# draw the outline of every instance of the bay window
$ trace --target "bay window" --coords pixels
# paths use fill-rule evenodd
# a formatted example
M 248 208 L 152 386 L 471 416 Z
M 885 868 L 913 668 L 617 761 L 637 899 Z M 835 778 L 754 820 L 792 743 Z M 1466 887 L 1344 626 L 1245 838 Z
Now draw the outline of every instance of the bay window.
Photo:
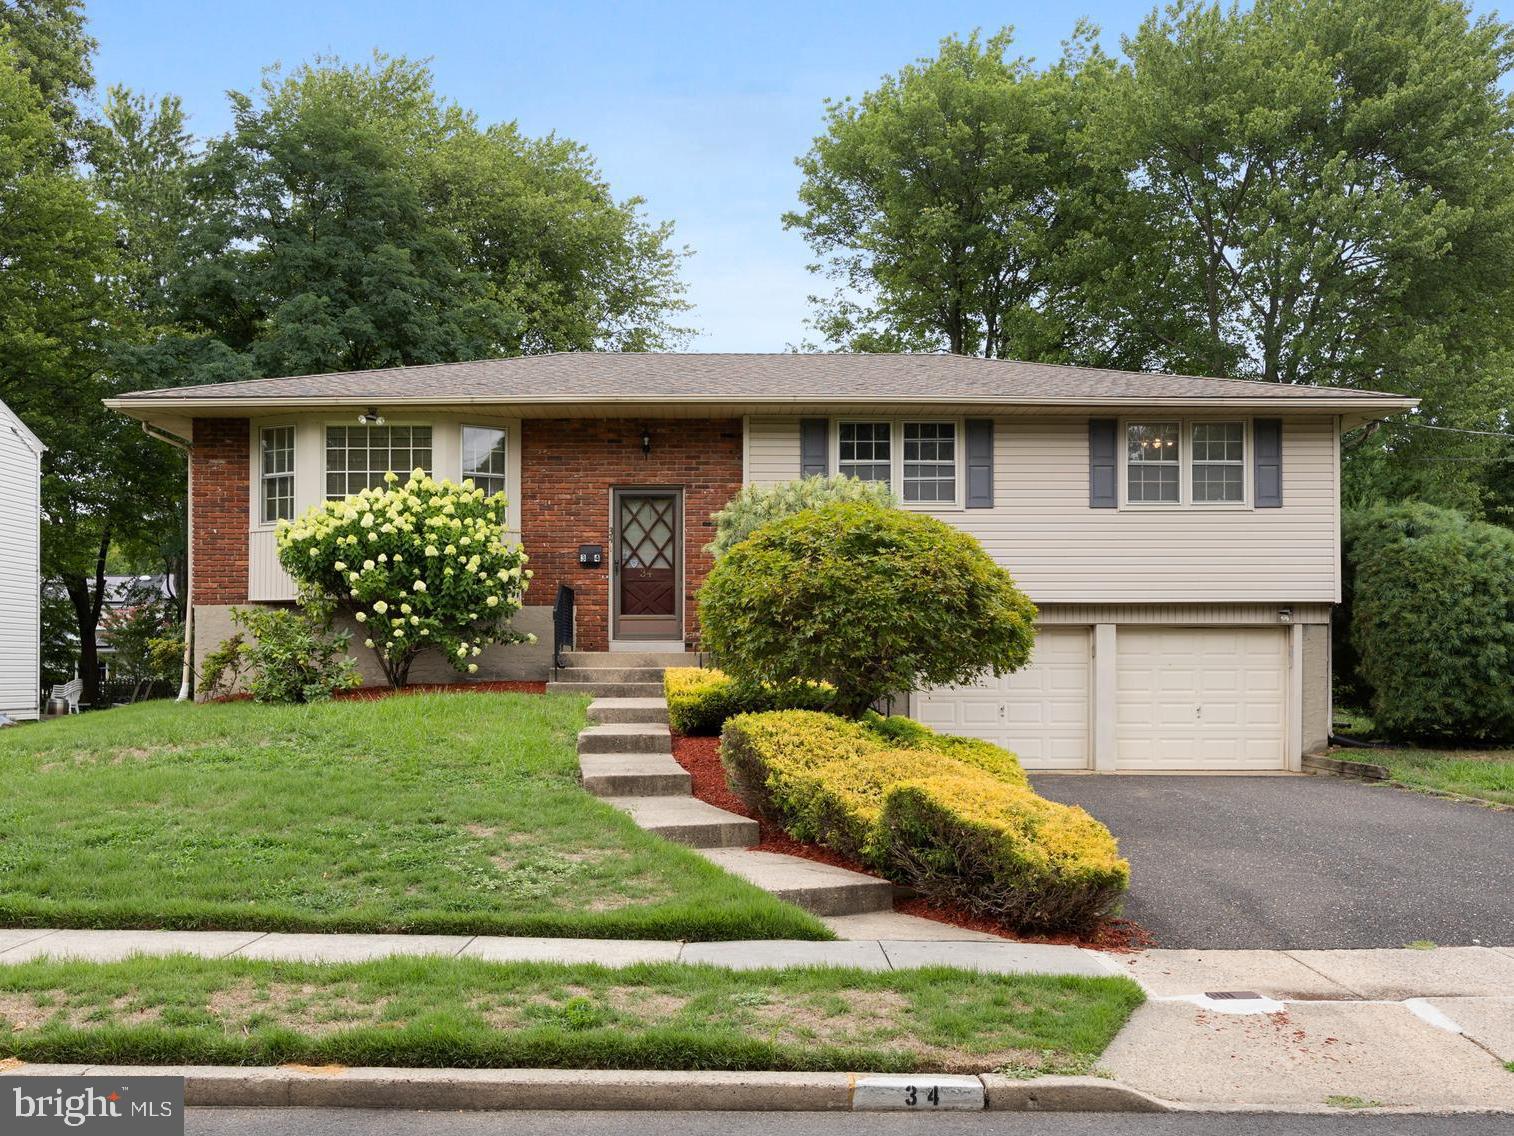
M 404 479 L 417 467 L 429 475 L 432 471 L 432 430 L 430 426 L 328 426 L 326 434 L 326 498 L 340 499 L 368 488 L 383 488 L 386 474 L 392 471 Z
M 488 496 L 507 491 L 507 433 L 501 428 L 464 425 L 462 429 L 462 456 L 461 471 L 464 479 L 469 479 Z
M 291 425 L 262 428 L 259 432 L 261 523 L 269 524 L 294 518 L 294 478 L 295 428 Z

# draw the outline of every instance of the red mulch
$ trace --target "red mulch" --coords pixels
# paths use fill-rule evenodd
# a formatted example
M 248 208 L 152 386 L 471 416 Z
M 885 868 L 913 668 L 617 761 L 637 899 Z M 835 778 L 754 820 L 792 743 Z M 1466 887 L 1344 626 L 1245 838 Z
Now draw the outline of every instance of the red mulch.
M 719 738 L 689 736 L 673 731 L 672 756 L 691 774 L 693 796 L 717 807 L 759 821 L 759 841 L 755 850 L 795 856 L 866 874 L 873 874 L 861 865 L 826 848 L 796 841 L 780 828 L 759 817 L 730 789 L 719 756 Z M 895 900 L 894 907 L 898 912 L 970 930 L 1028 942 L 1075 945 L 1115 952 L 1132 952 L 1156 946 L 1155 940 L 1142 926 L 1126 919 L 1107 919 L 1088 936 L 1047 936 L 1010 934 L 1000 923 L 978 916 L 958 905 L 937 903 L 921 897 Z
M 545 694 L 546 683 L 541 681 L 482 681 L 478 682 L 415 684 L 399 690 L 383 687 L 367 687 L 335 692 L 333 696 L 334 700 L 373 701 L 392 696 L 425 693 L 518 693 Z

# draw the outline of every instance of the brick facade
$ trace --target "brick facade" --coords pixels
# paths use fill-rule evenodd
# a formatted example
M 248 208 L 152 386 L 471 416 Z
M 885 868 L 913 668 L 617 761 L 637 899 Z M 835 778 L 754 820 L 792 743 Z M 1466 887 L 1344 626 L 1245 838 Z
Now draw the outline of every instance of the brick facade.
M 244 418 L 194 419 L 190 457 L 193 533 L 191 598 L 194 605 L 217 605 L 247 603 L 248 592 L 250 472 L 250 421 Z
M 682 488 L 684 501 L 684 622 L 686 639 L 697 635 L 694 595 L 712 565 L 704 547 L 714 536 L 713 516 L 743 485 L 743 437 L 741 420 L 528 419 L 522 423 L 522 539 L 534 572 L 527 603 L 552 604 L 560 581 L 575 589 L 578 648 L 599 651 L 608 647 L 610 627 L 611 490 L 618 487 Z M 579 544 L 604 545 L 607 564 L 597 569 L 579 568 L 577 554 Z M 640 445 L 643 427 L 651 433 L 650 453 L 644 456 Z

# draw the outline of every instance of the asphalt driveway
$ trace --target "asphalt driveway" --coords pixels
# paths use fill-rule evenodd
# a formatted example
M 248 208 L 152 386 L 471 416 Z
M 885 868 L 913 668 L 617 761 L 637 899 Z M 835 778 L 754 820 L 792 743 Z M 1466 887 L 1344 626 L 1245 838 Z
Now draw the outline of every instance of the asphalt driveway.
M 1424 939 L 1442 945 L 1514 945 L 1514 813 L 1444 800 L 1390 787 L 1322 777 L 1234 777 L 1037 774 L 1033 785 L 1045 797 L 1082 806 L 1112 829 L 1131 864 L 1132 883 L 1123 914 L 1145 926 L 1163 947 L 1305 949 L 1396 947 Z

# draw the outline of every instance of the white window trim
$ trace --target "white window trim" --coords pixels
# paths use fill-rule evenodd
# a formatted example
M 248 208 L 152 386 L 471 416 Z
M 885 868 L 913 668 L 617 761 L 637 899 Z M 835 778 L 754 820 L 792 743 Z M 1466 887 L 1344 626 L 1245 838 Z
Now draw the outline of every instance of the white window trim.
M 902 507 L 908 510 L 926 512 L 959 511 L 964 510 L 965 464 L 965 418 L 948 415 L 852 415 L 831 420 L 830 428 L 828 468 L 832 474 L 840 474 L 840 428 L 843 423 L 854 424 L 888 423 L 890 428 L 890 487 Z M 949 501 L 910 502 L 904 501 L 904 427 L 906 423 L 914 424 L 935 423 L 950 424 L 954 430 L 954 498 Z
M 273 477 L 289 476 L 291 480 L 291 494 L 293 501 L 291 520 L 299 516 L 299 427 L 296 421 L 257 422 L 254 432 L 252 461 L 254 465 L 252 519 L 251 528 L 255 530 L 271 530 L 277 527 L 279 519 L 266 520 L 263 514 L 265 481 Z M 289 428 L 293 436 L 292 466 L 290 474 L 266 475 L 263 466 L 262 443 L 264 431 Z
M 317 487 L 316 500 L 321 503 L 343 499 L 329 496 L 327 491 L 328 428 L 339 426 L 345 427 L 366 425 L 347 418 L 323 419 L 319 425 L 320 478 Z M 438 475 L 437 467 L 439 431 L 445 425 L 434 420 L 405 418 L 392 420 L 386 416 L 383 427 L 428 427 L 432 430 L 430 475 L 434 477 Z M 394 471 L 405 480 L 411 471 Z M 460 429 L 458 429 L 458 441 L 460 453 Z
M 1117 452 L 1119 483 L 1119 509 L 1134 511 L 1185 511 L 1190 510 L 1220 512 L 1252 511 L 1254 454 L 1252 423 L 1250 418 L 1199 416 L 1195 417 L 1156 413 L 1119 418 Z M 1128 486 L 1129 451 L 1128 431 L 1131 426 L 1177 423 L 1179 432 L 1179 499 L 1175 502 L 1147 502 L 1130 500 Z M 1243 492 L 1243 500 L 1234 502 L 1196 502 L 1192 494 L 1192 431 L 1195 425 L 1221 425 L 1240 424 L 1243 429 L 1243 456 L 1241 461 Z
M 468 429 L 492 430 L 502 432 L 505 451 L 505 474 L 499 475 L 505 484 L 504 491 L 508 502 L 515 494 L 515 487 L 511 475 L 514 450 L 510 428 L 502 424 L 491 424 L 470 420 L 461 420 L 456 424 L 458 445 L 457 452 L 457 466 L 459 482 L 482 475 L 465 470 L 464 433 Z M 435 452 L 435 430 L 433 426 L 433 456 Z

